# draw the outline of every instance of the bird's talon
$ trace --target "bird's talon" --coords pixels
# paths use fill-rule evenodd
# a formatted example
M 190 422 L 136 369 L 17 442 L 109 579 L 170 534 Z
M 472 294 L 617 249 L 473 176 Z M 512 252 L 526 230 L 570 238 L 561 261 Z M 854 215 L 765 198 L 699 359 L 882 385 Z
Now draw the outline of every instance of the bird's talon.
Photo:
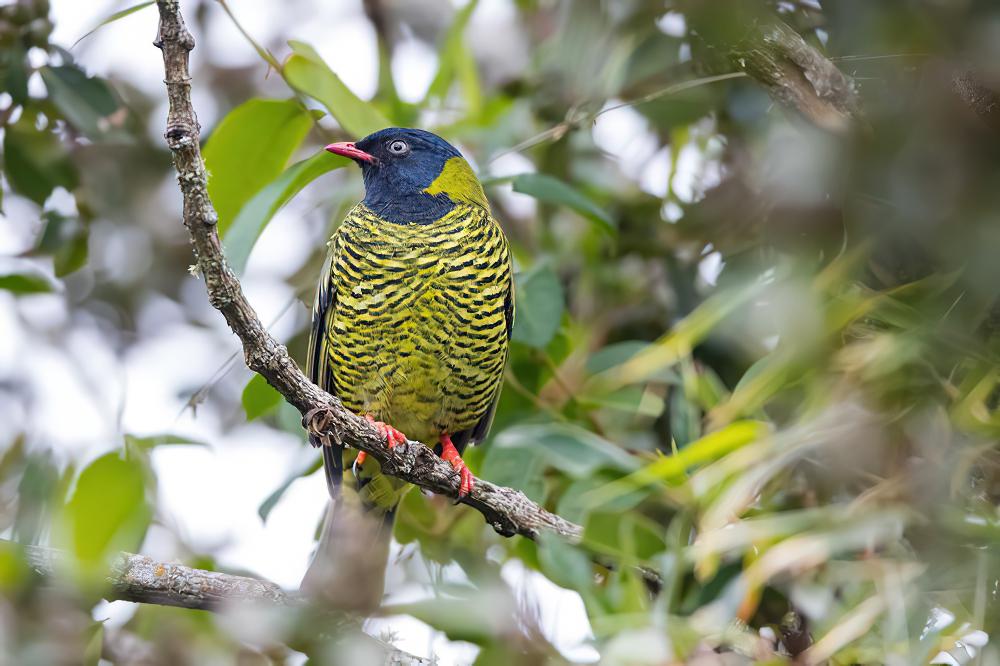
M 364 451 L 360 451 L 356 457 L 352 465 L 352 472 L 356 478 L 359 476 L 359 471 L 361 467 L 364 463 L 368 454 Z
M 442 459 L 450 463 L 460 476 L 460 482 L 458 494 L 458 501 L 460 501 L 469 495 L 474 485 L 474 476 L 462 459 L 457 449 L 454 445 L 449 435 L 445 433 L 440 436 L 442 448 L 441 455 Z
M 393 449 L 396 445 L 405 443 L 407 439 L 406 435 L 394 427 L 376 419 L 369 414 L 364 417 L 378 429 L 385 439 L 387 444 L 388 448 Z

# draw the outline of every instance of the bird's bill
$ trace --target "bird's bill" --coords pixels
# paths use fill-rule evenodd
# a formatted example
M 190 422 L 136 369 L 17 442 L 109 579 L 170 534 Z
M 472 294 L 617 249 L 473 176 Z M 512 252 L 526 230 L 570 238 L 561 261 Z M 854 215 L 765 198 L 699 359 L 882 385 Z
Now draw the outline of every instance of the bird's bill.
M 353 142 L 339 142 L 326 145 L 325 150 L 337 155 L 340 155 L 356 161 L 363 161 L 371 163 L 375 162 L 376 158 L 372 155 L 362 150 L 357 148 Z

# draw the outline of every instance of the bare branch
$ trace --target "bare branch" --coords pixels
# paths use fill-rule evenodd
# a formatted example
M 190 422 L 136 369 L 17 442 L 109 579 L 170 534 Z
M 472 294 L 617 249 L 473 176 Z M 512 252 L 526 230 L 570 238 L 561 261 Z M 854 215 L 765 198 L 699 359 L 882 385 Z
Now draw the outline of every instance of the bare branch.
M 1000 94 L 983 84 L 978 76 L 970 70 L 966 70 L 955 75 L 952 82 L 955 91 L 959 96 L 979 117 L 983 122 L 994 130 L 1000 132 Z
M 248 604 L 271 608 L 298 610 L 310 616 L 320 615 L 323 632 L 330 635 L 351 631 L 383 653 L 385 666 L 430 666 L 433 661 L 404 652 L 361 632 L 359 619 L 349 614 L 314 607 L 298 594 L 288 592 L 271 582 L 250 577 L 197 569 L 173 563 L 158 562 L 149 557 L 124 552 L 117 555 L 107 575 L 109 590 L 106 599 L 211 611 L 221 611 L 234 605 Z M 57 550 L 31 545 L 22 545 L 24 561 L 41 578 L 54 578 L 60 569 L 59 561 L 69 556 Z
M 860 108 L 853 81 L 794 30 L 780 20 L 762 21 L 746 40 L 736 45 L 729 53 L 731 61 L 766 88 L 773 99 L 786 107 L 795 111 L 820 128 L 835 132 L 844 132 L 859 116 Z
M 692 29 L 706 48 L 708 58 L 734 65 L 765 88 L 771 97 L 783 107 L 825 130 L 842 133 L 861 118 L 860 105 L 853 80 L 842 72 L 825 56 L 777 16 L 754 3 L 748 3 L 743 0 L 684 0 L 681 5 Z
M 199 124 L 191 102 L 188 57 L 195 44 L 181 16 L 178 0 L 157 0 L 160 20 L 156 44 L 163 52 L 169 108 L 165 138 L 172 153 L 183 198 L 183 221 L 189 232 L 196 256 L 199 273 L 203 277 L 211 304 L 222 313 L 231 329 L 241 340 L 247 366 L 262 376 L 307 418 L 305 425 L 316 434 L 367 452 L 380 462 L 385 473 L 439 494 L 458 498 L 459 475 L 423 443 L 411 441 L 390 450 L 376 428 L 344 408 L 338 399 L 320 389 L 306 378 L 287 352 L 266 330 L 245 296 L 237 279 L 225 260 L 216 227 L 218 218 L 206 189 L 207 178 L 199 147 Z M 518 534 L 533 538 L 546 529 L 576 542 L 582 534 L 582 528 L 543 509 L 519 491 L 476 480 L 473 491 L 463 502 L 480 511 L 497 532 L 506 536 Z

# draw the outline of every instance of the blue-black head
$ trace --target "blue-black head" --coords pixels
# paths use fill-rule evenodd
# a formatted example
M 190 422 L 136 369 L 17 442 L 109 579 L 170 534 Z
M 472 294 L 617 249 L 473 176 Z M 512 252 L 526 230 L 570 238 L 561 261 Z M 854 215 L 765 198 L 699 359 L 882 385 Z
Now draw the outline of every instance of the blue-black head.
M 387 128 L 374 133 L 354 143 L 334 143 L 325 148 L 330 152 L 350 158 L 361 166 L 366 190 L 364 204 L 385 219 L 400 223 L 429 223 L 439 218 L 460 203 L 474 203 L 489 208 L 482 188 L 469 165 L 456 148 L 437 135 L 420 129 L 400 128 Z

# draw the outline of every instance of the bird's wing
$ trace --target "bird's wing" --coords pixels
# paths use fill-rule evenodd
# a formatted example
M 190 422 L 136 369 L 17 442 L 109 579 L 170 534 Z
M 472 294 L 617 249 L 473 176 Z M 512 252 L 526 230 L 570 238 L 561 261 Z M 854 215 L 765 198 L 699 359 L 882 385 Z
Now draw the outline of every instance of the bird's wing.
M 475 444 L 485 439 L 492 425 L 504 380 L 503 370 L 506 366 L 506 357 L 500 371 L 489 408 L 482 418 L 472 427 L 467 438 L 465 442 L 454 441 L 460 451 L 464 449 L 466 444 L 471 443 Z M 507 343 L 510 343 L 515 312 L 515 300 L 513 270 L 508 246 L 505 238 L 504 247 L 507 254 L 509 280 L 503 293 Z
M 335 305 L 336 287 L 334 283 L 335 276 L 332 269 L 338 249 L 339 234 L 335 234 L 321 272 L 315 296 L 312 313 L 311 333 L 308 347 L 307 366 L 311 380 L 321 388 L 329 392 L 333 392 L 335 384 L 329 360 L 328 338 L 327 331 Z M 343 476 L 343 462 L 342 447 L 335 444 L 325 446 L 310 435 L 311 444 L 322 449 L 326 479 L 330 496 L 336 499 Z

